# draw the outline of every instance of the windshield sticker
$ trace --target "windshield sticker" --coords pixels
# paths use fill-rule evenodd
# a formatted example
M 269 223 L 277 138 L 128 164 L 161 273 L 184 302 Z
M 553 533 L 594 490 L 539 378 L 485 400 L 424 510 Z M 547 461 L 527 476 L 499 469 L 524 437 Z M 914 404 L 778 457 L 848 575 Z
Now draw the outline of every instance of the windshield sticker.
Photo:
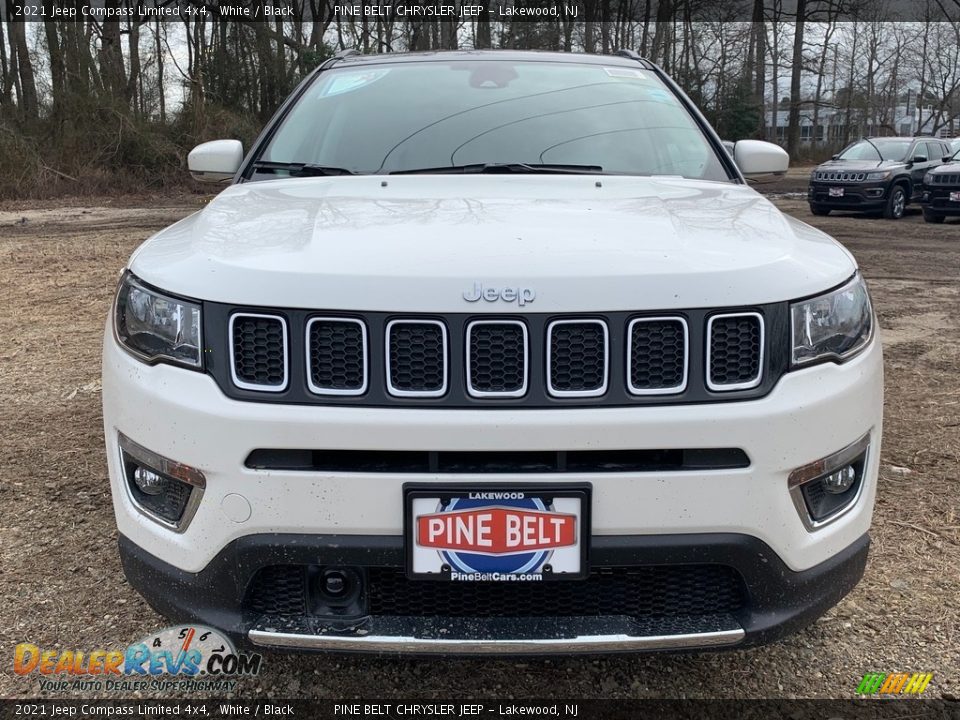
M 646 96 L 650 101 L 674 105 L 679 104 L 675 97 L 665 90 L 658 88 L 651 88 L 646 90 Z
M 608 76 L 616 78 L 623 78 L 643 80 L 645 76 L 641 71 L 633 68 L 617 67 L 603 67 Z
M 385 68 L 348 72 L 343 72 L 333 75 L 321 93 L 321 98 L 353 91 L 377 81 L 389 73 L 391 69 Z

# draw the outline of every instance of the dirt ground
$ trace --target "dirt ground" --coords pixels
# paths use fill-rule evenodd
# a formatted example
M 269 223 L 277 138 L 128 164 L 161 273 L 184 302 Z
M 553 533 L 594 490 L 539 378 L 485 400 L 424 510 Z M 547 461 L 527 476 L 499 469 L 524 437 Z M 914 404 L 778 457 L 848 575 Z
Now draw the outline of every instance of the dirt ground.
M 764 188 L 784 210 L 833 234 L 856 254 L 867 276 L 879 314 L 886 356 L 886 412 L 881 477 L 867 576 L 849 597 L 810 627 L 772 646 L 738 652 L 555 660 L 402 660 L 266 654 L 262 675 L 239 683 L 237 696 L 310 697 L 666 697 L 851 697 L 864 672 L 933 672 L 927 697 L 960 697 L 960 309 L 960 220 L 937 226 L 924 223 L 916 210 L 900 222 L 853 216 L 812 217 L 802 199 L 805 172 L 797 171 L 781 184 Z M 203 199 L 91 202 L 0 205 L 0 480 L 0 697 L 39 696 L 37 677 L 21 678 L 12 673 L 13 647 L 21 641 L 58 649 L 120 648 L 167 624 L 124 582 L 116 550 L 116 537 L 103 452 L 100 401 L 100 346 L 103 323 L 118 274 L 130 253 L 145 237 L 196 208 Z

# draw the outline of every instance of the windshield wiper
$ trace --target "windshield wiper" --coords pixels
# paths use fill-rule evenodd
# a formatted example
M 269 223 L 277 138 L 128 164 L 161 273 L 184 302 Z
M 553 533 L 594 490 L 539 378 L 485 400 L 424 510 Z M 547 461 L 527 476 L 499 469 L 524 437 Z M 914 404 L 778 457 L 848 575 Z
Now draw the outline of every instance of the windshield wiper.
M 587 165 L 555 164 L 501 163 L 479 163 L 475 164 L 443 166 L 430 168 L 420 168 L 409 170 L 393 171 L 389 174 L 512 174 L 596 174 L 604 172 L 601 166 Z
M 322 176 L 355 175 L 355 172 L 342 168 L 307 163 L 295 162 L 258 161 L 253 164 L 253 169 L 259 172 L 287 172 L 292 176 Z

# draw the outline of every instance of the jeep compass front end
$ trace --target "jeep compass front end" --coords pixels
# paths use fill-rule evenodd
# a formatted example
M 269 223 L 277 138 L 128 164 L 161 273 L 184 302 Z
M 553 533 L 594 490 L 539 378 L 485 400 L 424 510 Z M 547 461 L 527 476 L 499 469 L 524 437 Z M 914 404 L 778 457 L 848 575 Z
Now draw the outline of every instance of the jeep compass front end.
M 339 55 L 303 81 L 245 157 L 235 141 L 210 142 L 191 153 L 191 173 L 232 183 L 202 210 L 152 237 L 135 253 L 121 279 L 104 340 L 103 385 L 106 445 L 124 569 L 131 583 L 160 613 L 221 628 L 240 644 L 289 649 L 425 653 L 597 652 L 726 647 L 766 642 L 812 621 L 851 589 L 864 571 L 879 459 L 882 413 L 882 357 L 869 295 L 853 258 L 834 240 L 781 212 L 744 183 L 744 174 L 782 173 L 786 155 L 775 146 L 743 140 L 729 154 L 689 100 L 659 68 L 630 53 L 613 56 L 499 52 L 458 52 L 391 56 Z

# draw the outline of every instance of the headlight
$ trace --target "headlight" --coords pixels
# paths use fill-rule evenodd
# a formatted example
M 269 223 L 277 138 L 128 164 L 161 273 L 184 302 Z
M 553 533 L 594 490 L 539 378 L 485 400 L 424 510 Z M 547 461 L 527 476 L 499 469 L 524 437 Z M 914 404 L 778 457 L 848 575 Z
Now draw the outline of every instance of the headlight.
M 114 309 L 114 320 L 116 336 L 119 342 L 132 353 L 147 362 L 167 362 L 198 369 L 202 367 L 201 350 L 201 312 L 199 304 L 165 295 L 144 285 L 128 271 L 121 280 Z
M 923 179 L 923 183 L 924 185 L 928 185 L 932 184 L 933 180 L 933 176 L 932 173 L 928 172 L 924 175 Z
M 873 312 L 866 285 L 858 272 L 852 280 L 840 288 L 818 297 L 791 304 L 792 338 L 792 366 L 799 366 L 825 360 L 842 361 L 855 355 L 867 345 L 873 334 Z
M 871 172 L 867 173 L 866 178 L 867 181 L 874 181 L 883 180 L 889 177 L 891 173 L 890 171 L 884 171 L 880 172 Z

